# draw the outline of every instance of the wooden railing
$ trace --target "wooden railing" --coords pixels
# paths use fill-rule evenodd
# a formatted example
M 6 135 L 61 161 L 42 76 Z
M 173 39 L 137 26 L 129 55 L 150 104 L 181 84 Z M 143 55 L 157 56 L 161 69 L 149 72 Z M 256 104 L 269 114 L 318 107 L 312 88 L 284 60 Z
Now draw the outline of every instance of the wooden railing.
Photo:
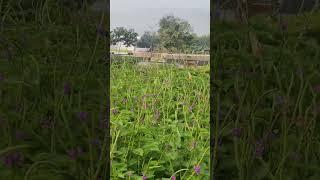
M 190 54 L 178 54 L 160 53 L 142 52 L 136 52 L 132 54 L 134 55 L 132 56 L 142 58 L 145 60 L 156 61 L 174 60 L 191 61 L 210 61 L 210 55 L 206 55 Z

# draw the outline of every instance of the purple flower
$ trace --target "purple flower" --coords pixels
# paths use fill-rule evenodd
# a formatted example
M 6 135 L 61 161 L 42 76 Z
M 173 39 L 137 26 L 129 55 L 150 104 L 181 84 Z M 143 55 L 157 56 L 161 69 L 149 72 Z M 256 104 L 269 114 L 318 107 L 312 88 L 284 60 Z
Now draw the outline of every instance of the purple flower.
M 314 87 L 313 85 L 313 90 L 318 93 L 320 92 L 320 85 L 315 85 Z
M 221 11 L 217 9 L 215 12 L 215 17 L 219 19 L 221 15 Z
M 120 111 L 116 108 L 111 110 L 113 114 L 113 115 L 117 115 L 119 112 Z
M 285 98 L 282 96 L 279 95 L 275 97 L 275 100 L 276 104 L 281 105 L 279 104 L 284 104 L 285 102 Z
M 194 170 L 197 175 L 201 174 L 200 173 L 200 169 L 201 171 L 200 165 L 196 165 L 195 167 L 194 165 Z
M 67 152 L 68 156 L 72 159 L 76 159 L 83 154 L 82 148 L 80 147 L 76 147 L 78 148 L 74 148 L 67 150 Z
M 192 112 L 194 108 L 195 104 L 194 102 L 189 108 L 189 111 Z
M 0 73 L 0 82 L 5 80 L 5 78 L 4 74 Z
M 78 112 L 77 114 L 77 118 L 81 121 L 83 122 L 87 120 L 88 116 L 88 113 L 86 112 Z
M 21 166 L 23 162 L 23 158 L 24 159 L 22 154 L 18 152 L 12 152 L 14 153 L 10 153 L 5 156 L 3 160 L 3 161 L 5 165 L 5 166 L 10 167 L 14 167 Z
M 262 157 L 264 153 L 265 148 L 262 141 L 258 141 L 257 143 L 256 141 L 254 153 L 256 157 Z
M 218 147 L 221 147 L 222 145 L 222 139 L 220 138 L 218 138 Z M 212 142 L 213 148 L 215 145 L 215 139 L 213 139 Z
M 54 123 L 53 125 L 53 123 L 54 122 L 49 119 L 44 119 L 46 120 L 42 120 L 40 123 L 40 126 L 44 129 L 49 129 L 53 128 Z
M 193 140 L 191 146 L 192 149 L 195 149 L 197 144 L 197 142 Z
M 286 31 L 288 29 L 288 25 L 287 21 L 286 21 L 281 18 L 280 21 L 280 26 L 282 31 Z
M 165 150 L 169 151 L 170 149 L 171 151 L 172 146 L 168 144 L 163 145 L 165 146 Z
M 217 5 L 215 13 L 215 17 L 219 18 L 220 16 L 220 1 L 218 0 L 217 1 L 216 7 Z
M 76 150 L 72 149 L 68 150 L 67 151 L 68 156 L 72 159 L 76 159 L 77 158 L 77 154 Z
M 64 82 L 64 94 L 66 95 L 70 95 L 71 93 L 71 87 L 70 83 L 66 82 L 65 84 Z
M 98 35 L 102 37 L 108 36 L 107 35 L 106 30 L 104 28 L 101 24 L 97 26 L 96 30 Z
M 236 128 L 232 129 L 232 130 L 231 134 L 235 137 L 240 138 L 242 134 L 242 128 Z
M 142 180 L 147 180 L 147 176 L 143 175 L 142 178 Z
M 176 176 L 174 175 L 172 175 L 171 180 L 176 180 Z
M 27 135 L 24 131 L 18 130 L 15 132 L 15 136 L 17 140 L 23 140 L 27 139 Z
M 98 139 L 92 139 L 90 143 L 93 145 L 98 146 L 100 147 L 101 145 L 101 141 Z
M 129 101 L 128 100 L 127 98 L 123 98 L 122 103 L 125 104 Z

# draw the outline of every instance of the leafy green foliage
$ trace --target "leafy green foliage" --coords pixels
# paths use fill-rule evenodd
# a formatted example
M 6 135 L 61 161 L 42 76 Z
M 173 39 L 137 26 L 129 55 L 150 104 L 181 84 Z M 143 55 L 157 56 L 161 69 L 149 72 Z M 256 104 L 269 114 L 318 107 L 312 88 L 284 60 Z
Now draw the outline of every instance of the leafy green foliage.
M 207 179 L 209 175 L 209 95 L 209 74 L 208 67 L 197 69 L 178 69 L 169 65 L 160 66 L 154 65 L 142 66 L 137 63 L 125 63 L 130 59 L 122 57 L 122 63 L 112 64 L 111 89 L 111 112 L 113 112 L 111 118 L 112 123 L 111 130 L 113 139 L 112 144 L 113 149 L 111 153 L 113 167 L 112 168 L 112 180 L 123 177 L 128 178 L 128 173 L 133 172 L 131 177 L 141 178 L 144 174 L 149 178 L 169 178 L 176 172 L 182 169 L 188 169 L 176 174 L 177 178 L 184 179 L 192 178 Z M 193 167 L 199 163 L 201 166 L 201 171 L 200 175 L 193 174 Z
M 194 36 L 194 40 L 192 41 L 194 41 L 192 45 L 192 48 L 189 48 L 195 52 L 200 52 L 206 50 L 210 50 L 210 36 L 208 35 L 204 35 L 202 36 Z
M 128 30 L 123 27 L 118 27 L 111 31 L 110 40 L 111 38 L 111 43 L 112 45 L 116 45 L 118 43 L 122 43 L 126 46 L 128 47 L 135 44 L 137 42 L 137 38 L 138 34 L 132 29 L 130 29 Z
M 158 45 L 159 47 L 159 38 L 157 34 L 155 33 L 153 33 L 148 31 L 146 32 L 142 35 L 140 39 L 137 43 L 137 47 L 144 48 L 157 48 Z
M 319 136 L 319 73 L 319 58 L 320 46 L 315 35 L 311 37 L 309 33 L 319 32 L 319 12 L 312 14 L 305 14 L 298 17 L 283 17 L 288 25 L 287 27 L 266 17 L 261 16 L 250 19 L 248 27 L 236 23 L 216 22 L 212 23 L 211 39 L 214 61 L 211 65 L 215 78 L 212 82 L 212 92 L 214 97 L 221 97 L 219 101 L 214 101 L 214 109 L 219 116 L 220 121 L 216 121 L 215 126 L 216 133 L 223 142 L 221 147 L 217 149 L 214 165 L 214 176 L 218 179 L 294 179 L 298 177 L 302 179 L 312 179 L 318 177 L 318 171 L 316 167 L 319 162 L 318 154 L 319 144 L 316 140 Z M 248 39 L 248 31 L 254 32 L 260 43 L 261 59 L 252 55 L 250 43 Z
M 165 16 L 161 19 L 160 20 L 159 25 L 160 27 L 158 31 L 160 39 L 160 44 L 161 48 L 162 48 L 169 51 L 179 51 L 181 52 L 186 49 L 191 45 L 193 38 L 192 28 L 190 24 L 188 22 L 176 17 L 175 17 L 171 15 L 167 15 L 169 16 Z
M 0 74 L 4 76 L 0 81 L 0 133 L 1 137 L 0 146 L 0 179 L 50 179 L 54 180 L 91 179 L 96 179 L 96 171 L 98 176 L 106 177 L 106 167 L 98 168 L 98 164 L 105 164 L 105 156 L 100 159 L 100 148 L 92 143 L 92 139 L 98 139 L 102 141 L 106 131 L 99 121 L 102 115 L 105 104 L 107 84 L 106 65 L 105 61 L 106 47 L 105 39 L 96 33 L 96 28 L 100 21 L 96 14 L 88 14 L 84 11 L 74 11 L 70 9 L 43 7 L 38 4 L 37 9 L 31 9 L 35 16 L 28 22 L 16 16 L 19 13 L 13 11 L 11 6 L 2 6 L 7 14 L 2 17 L 0 37 L 1 41 L 0 50 Z M 81 111 L 89 113 L 87 117 L 78 115 Z M 46 1 L 53 6 L 60 7 L 52 1 Z

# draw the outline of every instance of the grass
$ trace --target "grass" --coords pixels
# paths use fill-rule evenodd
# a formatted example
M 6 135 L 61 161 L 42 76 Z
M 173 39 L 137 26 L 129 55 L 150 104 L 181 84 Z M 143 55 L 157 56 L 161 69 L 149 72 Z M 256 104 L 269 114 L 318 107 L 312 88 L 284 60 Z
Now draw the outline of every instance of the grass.
M 319 165 L 320 161 L 319 156 L 319 84 L 319 62 L 320 42 L 318 38 L 319 30 L 319 13 L 315 13 L 287 19 L 288 25 L 282 24 L 283 28 L 271 20 L 264 17 L 259 17 L 250 20 L 249 28 L 241 25 L 216 22 L 211 25 L 211 42 L 214 48 L 214 62 L 212 66 L 215 74 L 212 84 L 215 99 L 213 108 L 215 112 L 215 131 L 214 138 L 221 139 L 221 146 L 215 148 L 214 165 L 214 178 L 219 179 L 239 179 L 243 180 L 258 179 L 280 179 L 284 180 L 293 179 L 320 179 Z M 261 58 L 252 56 L 248 39 L 245 35 L 249 30 L 254 32 L 261 43 Z
M 101 149 L 92 141 L 99 138 L 103 145 L 103 137 L 105 137 L 105 126 L 101 123 L 104 119 L 107 93 L 107 80 L 105 58 L 106 41 L 96 33 L 96 28 L 100 23 L 103 17 L 84 10 L 71 10 L 51 1 L 40 1 L 32 7 L 14 6 L 15 1 L 1 1 L 1 5 L 0 52 L 0 133 L 1 137 L 0 146 L 0 179 L 30 179 L 34 180 L 41 179 L 61 180 L 66 179 L 96 179 L 100 176 L 105 179 L 108 170 L 100 164 L 106 164 L 105 154 L 101 154 Z
M 128 178 L 128 173 L 131 173 L 131 178 L 136 179 L 140 178 L 144 175 L 150 179 L 169 178 L 173 176 L 182 179 L 209 179 L 209 81 L 209 71 L 208 67 L 197 69 L 178 69 L 173 66 L 165 65 L 141 67 L 134 63 L 127 63 L 131 59 L 123 59 L 124 62 L 113 63 L 111 70 L 111 122 L 112 142 L 111 147 L 112 179 Z M 194 174 L 194 166 L 200 165 L 201 170 L 199 175 Z
M 102 18 L 84 10 L 76 11 L 63 8 L 52 1 L 39 1 L 29 13 L 28 8 L 21 12 L 21 7 L 5 4 L 10 1 L 1 1 L 0 50 L 0 179 L 47 179 L 52 180 L 93 179 L 106 178 L 108 170 L 105 165 L 107 160 L 106 148 L 105 108 L 108 89 L 105 56 L 106 43 L 95 31 Z M 320 59 L 319 12 L 294 19 L 289 18 L 288 27 L 282 33 L 277 24 L 269 19 L 261 17 L 252 20 L 249 27 L 233 24 L 216 23 L 211 25 L 211 41 L 213 53 L 212 69 L 215 75 L 211 85 L 214 104 L 214 144 L 214 179 L 239 179 L 243 180 L 270 179 L 306 179 L 320 179 L 319 128 Z M 136 66 L 134 62 L 124 63 L 114 61 L 111 68 L 111 124 L 112 140 L 111 147 L 112 179 L 119 179 L 136 179 L 146 175 L 149 179 L 162 178 L 169 178 L 175 175 L 181 179 L 209 179 L 209 69 L 178 69 L 169 66 L 147 67 Z M 262 45 L 261 58 L 252 57 L 248 40 L 245 35 L 248 30 L 254 31 Z M 196 174 L 194 168 L 200 164 L 200 175 Z

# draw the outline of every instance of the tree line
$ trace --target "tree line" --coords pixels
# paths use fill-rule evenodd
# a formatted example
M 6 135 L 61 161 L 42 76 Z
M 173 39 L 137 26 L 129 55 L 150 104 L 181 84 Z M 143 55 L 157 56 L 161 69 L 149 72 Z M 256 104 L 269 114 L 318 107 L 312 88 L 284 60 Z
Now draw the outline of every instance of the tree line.
M 141 48 L 149 48 L 153 51 L 163 52 L 186 53 L 199 53 L 210 49 L 210 35 L 199 36 L 194 33 L 192 28 L 188 21 L 182 19 L 172 15 L 168 15 L 161 18 L 159 22 L 159 29 L 155 32 L 149 31 L 145 31 L 138 41 L 138 33 L 135 32 L 134 29 L 127 29 L 123 27 L 118 27 L 112 30 L 110 34 L 111 42 L 112 45 L 115 45 L 121 42 L 128 47 L 132 45 Z

